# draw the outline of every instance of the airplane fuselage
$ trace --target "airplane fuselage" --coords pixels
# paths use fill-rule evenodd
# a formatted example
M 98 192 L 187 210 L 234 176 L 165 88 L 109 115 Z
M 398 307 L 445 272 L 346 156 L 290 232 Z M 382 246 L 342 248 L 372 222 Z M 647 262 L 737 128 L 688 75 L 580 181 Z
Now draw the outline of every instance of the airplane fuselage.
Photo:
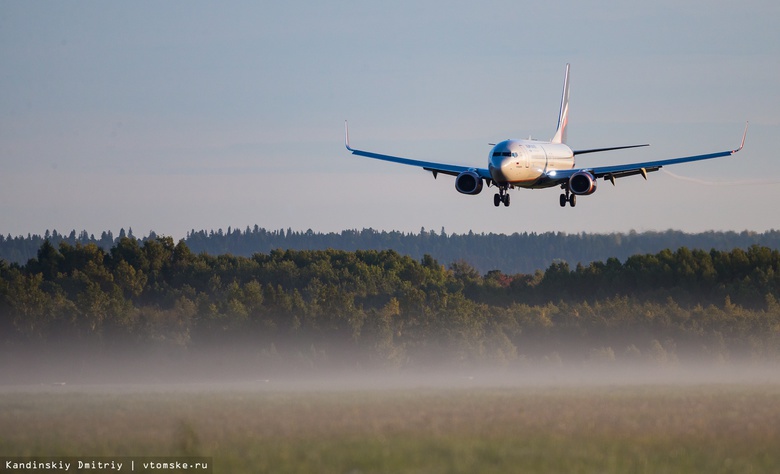
M 573 169 L 574 165 L 574 155 L 572 149 L 566 145 L 540 141 L 511 139 L 500 142 L 493 147 L 488 156 L 488 167 L 493 181 L 497 184 L 528 188 L 552 186 L 556 184 L 547 184 L 548 180 L 544 179 L 552 171 Z

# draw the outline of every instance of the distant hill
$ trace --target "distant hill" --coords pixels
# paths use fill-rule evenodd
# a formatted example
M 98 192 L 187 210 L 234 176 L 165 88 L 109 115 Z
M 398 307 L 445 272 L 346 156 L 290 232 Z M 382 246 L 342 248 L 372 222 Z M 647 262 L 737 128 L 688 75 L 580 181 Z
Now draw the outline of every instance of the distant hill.
M 774 230 L 761 233 L 751 232 L 708 232 L 691 234 L 672 230 L 661 232 L 594 234 L 568 234 L 559 232 L 499 234 L 488 233 L 448 234 L 443 229 L 439 232 L 422 229 L 417 234 L 394 231 L 378 231 L 373 229 L 345 230 L 339 233 L 323 233 L 311 231 L 269 230 L 256 226 L 243 229 L 189 231 L 184 241 L 193 252 L 205 252 L 212 255 L 231 254 L 238 256 L 250 256 L 256 253 L 268 253 L 273 249 L 317 250 L 330 248 L 345 251 L 391 249 L 419 260 L 426 254 L 446 265 L 463 260 L 484 274 L 491 270 L 499 270 L 507 274 L 530 273 L 548 268 L 552 263 L 565 262 L 572 266 L 615 258 L 622 261 L 633 255 L 657 253 L 662 250 L 682 248 L 727 251 L 736 248 L 746 249 L 753 244 L 780 250 L 780 231 Z M 48 239 L 56 248 L 62 240 L 72 245 L 94 243 L 107 251 L 122 237 L 134 237 L 132 231 L 121 230 L 116 238 L 110 231 L 103 232 L 99 238 L 84 231 L 77 234 L 75 230 L 66 236 L 55 231 L 39 235 L 29 235 L 25 237 L 0 236 L 0 259 L 22 265 L 35 256 L 42 243 Z M 137 238 L 143 241 L 158 236 L 153 231 L 147 236 Z

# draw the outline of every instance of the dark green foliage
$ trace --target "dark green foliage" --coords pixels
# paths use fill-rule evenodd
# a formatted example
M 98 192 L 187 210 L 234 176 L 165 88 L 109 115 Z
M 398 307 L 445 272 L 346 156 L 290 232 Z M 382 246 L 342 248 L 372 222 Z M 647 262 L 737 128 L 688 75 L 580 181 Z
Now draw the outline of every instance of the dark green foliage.
M 420 261 L 391 250 L 274 250 L 249 256 L 194 254 L 183 240 L 176 244 L 169 236 L 142 240 L 124 236 L 106 251 L 94 243 L 43 242 L 34 258 L 24 265 L 0 264 L 0 345 L 7 347 L 35 342 L 46 345 L 65 340 L 106 348 L 129 344 L 183 351 L 220 347 L 250 347 L 260 361 L 296 360 L 303 364 L 374 365 L 398 367 L 427 363 L 517 363 L 536 358 L 553 364 L 587 360 L 603 363 L 617 359 L 672 364 L 680 357 L 750 357 L 765 360 L 780 357 L 780 252 L 764 247 L 707 252 L 687 249 L 632 256 L 623 263 L 614 258 L 572 268 L 565 262 L 552 263 L 544 272 L 511 275 L 494 270 L 483 275 L 467 262 L 455 261 L 448 269 L 426 254 Z
M 422 229 L 417 234 L 394 231 L 378 231 L 373 229 L 347 230 L 337 233 L 318 233 L 311 230 L 300 232 L 289 229 L 269 230 L 256 226 L 243 230 L 189 231 L 184 243 L 195 253 L 205 252 L 214 255 L 229 254 L 250 257 L 256 253 L 268 253 L 276 249 L 306 250 L 333 249 L 350 251 L 361 250 L 392 250 L 419 260 L 428 255 L 441 262 L 464 261 L 482 273 L 497 269 L 507 273 L 532 273 L 540 269 L 546 269 L 554 262 L 567 262 L 571 266 L 615 258 L 622 261 L 633 255 L 656 253 L 665 249 L 688 248 L 727 250 L 738 248 L 746 250 L 753 244 L 780 250 L 780 231 L 754 232 L 709 232 L 689 234 L 678 231 L 600 234 L 568 234 L 560 232 L 533 233 L 523 232 L 510 235 L 488 233 L 447 234 L 443 228 L 439 233 Z M 0 236 L 0 259 L 15 263 L 22 264 L 33 258 L 47 239 L 55 249 L 62 241 L 72 245 L 94 243 L 107 252 L 125 237 L 135 240 L 130 229 L 129 234 L 122 229 L 116 239 L 111 232 L 103 232 L 99 239 L 85 231 L 78 234 L 74 231 L 66 236 L 55 231 L 24 237 Z M 158 238 L 153 231 L 140 242 Z

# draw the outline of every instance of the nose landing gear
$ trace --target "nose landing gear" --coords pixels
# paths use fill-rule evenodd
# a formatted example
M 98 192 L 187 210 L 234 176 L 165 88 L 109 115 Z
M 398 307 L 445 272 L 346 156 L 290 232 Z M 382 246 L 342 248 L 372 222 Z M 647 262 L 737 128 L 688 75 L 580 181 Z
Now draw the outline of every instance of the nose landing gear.
M 494 194 L 494 205 L 498 208 L 502 202 L 506 208 L 510 205 L 510 196 L 507 192 L 507 188 L 503 186 L 499 186 L 499 193 Z

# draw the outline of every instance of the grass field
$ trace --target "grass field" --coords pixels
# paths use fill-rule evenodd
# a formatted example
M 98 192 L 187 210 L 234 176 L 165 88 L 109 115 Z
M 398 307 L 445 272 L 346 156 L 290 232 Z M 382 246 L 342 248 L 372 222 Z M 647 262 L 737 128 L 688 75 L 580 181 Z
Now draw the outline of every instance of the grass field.
M 339 473 L 411 472 L 418 473 L 526 472 L 563 473 L 719 473 L 780 472 L 780 385 L 706 385 L 547 386 L 498 388 L 473 387 L 376 390 L 286 390 L 264 389 L 120 391 L 52 388 L 0 392 L 0 456 L 154 456 L 199 455 L 213 457 L 214 472 Z

